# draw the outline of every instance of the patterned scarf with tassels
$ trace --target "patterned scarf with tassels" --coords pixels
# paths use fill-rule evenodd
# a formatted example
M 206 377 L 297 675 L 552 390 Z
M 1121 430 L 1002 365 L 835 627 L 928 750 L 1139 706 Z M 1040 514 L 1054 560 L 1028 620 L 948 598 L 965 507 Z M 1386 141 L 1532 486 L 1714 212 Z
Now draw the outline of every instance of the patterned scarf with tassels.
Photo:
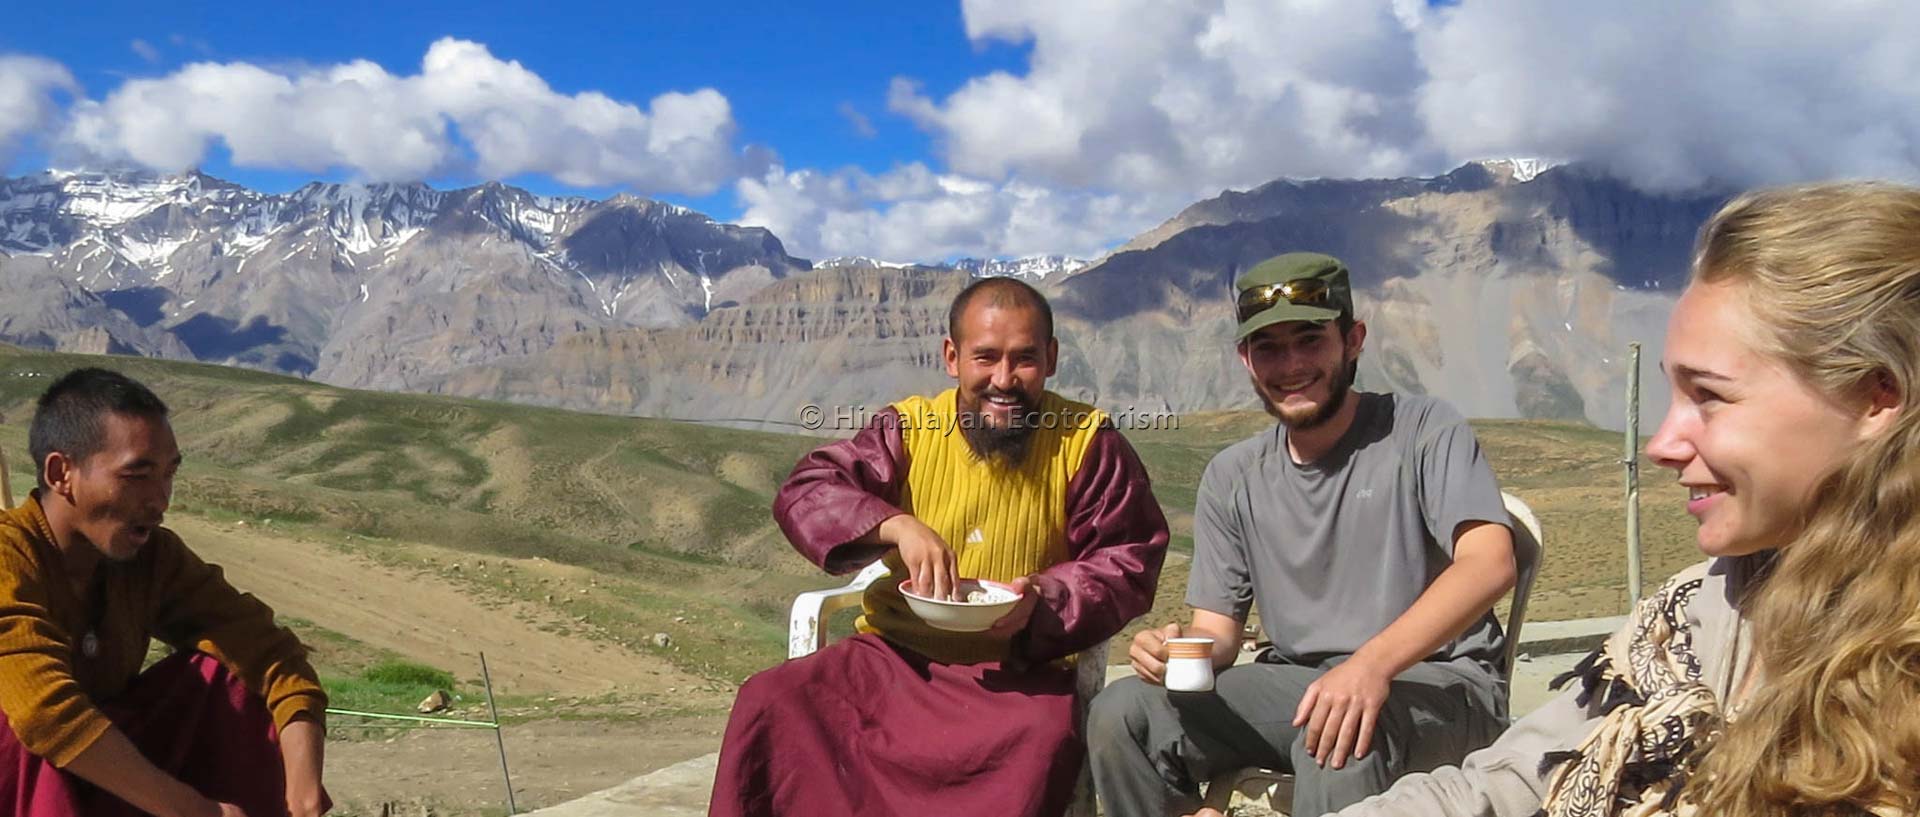
M 1703 583 L 1704 563 L 1674 576 L 1656 594 L 1638 603 L 1631 627 L 1615 634 L 1607 644 L 1551 684 L 1557 690 L 1576 678 L 1583 684 L 1577 703 L 1586 708 L 1597 698 L 1604 716 L 1600 725 L 1573 751 L 1550 753 L 1542 762 L 1542 774 L 1553 768 L 1541 815 L 1549 817 L 1689 817 L 1696 809 L 1680 796 L 1695 763 L 1699 741 L 1719 716 L 1719 704 L 1711 689 L 1702 681 L 1686 610 Z

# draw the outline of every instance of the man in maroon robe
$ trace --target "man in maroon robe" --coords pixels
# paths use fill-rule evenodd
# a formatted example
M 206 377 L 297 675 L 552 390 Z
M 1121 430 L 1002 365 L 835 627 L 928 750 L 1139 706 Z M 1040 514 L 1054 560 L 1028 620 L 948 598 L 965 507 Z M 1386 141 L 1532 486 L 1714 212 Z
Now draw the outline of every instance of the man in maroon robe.
M 933 398 L 910 398 L 879 413 L 852 438 L 819 448 L 802 459 L 779 492 L 773 515 L 798 552 L 831 573 L 845 575 L 883 558 L 893 573 L 868 587 L 858 635 L 753 676 L 740 690 L 724 739 L 710 810 L 712 817 L 779 815 L 1059 815 L 1070 802 L 1085 752 L 1074 712 L 1073 654 L 1108 640 L 1150 607 L 1169 534 L 1144 469 L 1124 437 L 1097 411 L 1043 390 L 1057 360 L 1050 309 L 1037 291 L 1012 279 L 984 279 L 961 293 L 952 306 L 944 355 L 958 387 Z M 1023 593 L 1021 604 L 985 634 L 936 631 L 913 615 L 900 598 L 903 580 L 923 595 L 947 595 L 958 578 L 1002 578 Z

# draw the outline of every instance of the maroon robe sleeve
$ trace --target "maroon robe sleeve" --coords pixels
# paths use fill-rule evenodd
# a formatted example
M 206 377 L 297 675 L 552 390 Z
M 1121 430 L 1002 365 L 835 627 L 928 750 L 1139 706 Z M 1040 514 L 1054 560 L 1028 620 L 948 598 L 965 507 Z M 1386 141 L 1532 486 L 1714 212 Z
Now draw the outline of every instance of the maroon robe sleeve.
M 1109 639 L 1151 607 L 1169 539 L 1168 523 L 1151 490 L 1146 470 L 1125 438 L 1111 426 L 1102 426 L 1067 490 L 1067 542 L 1071 559 L 1040 572 L 1034 586 L 1041 598 L 1028 625 L 1012 645 L 1016 660 L 1038 663 L 1076 653 Z
M 888 548 L 882 545 L 863 545 L 855 543 L 889 517 L 902 513 L 898 506 L 906 477 L 907 459 L 898 411 L 890 407 L 876 414 L 854 437 L 825 445 L 804 456 L 779 489 L 773 505 L 773 517 L 796 551 L 835 576 L 856 571 L 880 557 Z

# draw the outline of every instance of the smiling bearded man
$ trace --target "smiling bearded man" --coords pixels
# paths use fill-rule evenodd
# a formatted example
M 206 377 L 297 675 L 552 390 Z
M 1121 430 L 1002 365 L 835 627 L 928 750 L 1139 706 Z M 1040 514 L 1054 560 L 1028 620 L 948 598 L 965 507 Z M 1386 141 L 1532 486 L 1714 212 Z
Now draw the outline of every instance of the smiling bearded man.
M 1088 728 L 1094 778 L 1109 817 L 1157 817 L 1196 809 L 1199 782 L 1240 767 L 1263 766 L 1292 773 L 1297 783 L 1288 814 L 1320 815 L 1385 790 L 1399 775 L 1453 762 L 1492 740 L 1506 723 L 1499 668 L 1505 641 L 1490 607 L 1515 581 L 1512 539 L 1499 488 L 1470 427 L 1449 405 L 1425 396 L 1358 392 L 1352 388 L 1367 326 L 1354 318 L 1348 270 L 1339 260 L 1317 253 L 1291 253 L 1261 262 L 1236 281 L 1237 353 L 1260 399 L 1279 423 L 1219 453 L 1206 467 L 1197 496 L 1188 604 L 1194 608 L 1191 623 L 1140 632 L 1129 653 L 1137 676 L 1109 686 L 1095 701 Z M 1218 676 L 1214 695 L 1168 694 L 1163 685 L 1169 637 L 1212 636 Z M 1232 666 L 1254 604 L 1272 644 L 1253 665 Z
M 1050 310 L 1041 294 L 1015 280 L 994 277 L 971 284 L 952 304 L 943 355 L 957 386 L 936 396 L 906 398 L 880 413 L 852 438 L 822 447 L 802 459 L 775 498 L 774 517 L 798 552 L 833 574 L 849 573 L 881 558 L 892 572 L 867 588 L 857 635 L 754 676 L 739 691 L 721 750 L 709 817 L 828 814 L 881 817 L 919 813 L 1049 817 L 1066 810 L 1084 755 L 1073 721 L 1074 674 L 1062 659 L 1107 640 L 1150 607 L 1169 532 L 1144 470 L 1125 438 L 1096 410 L 1044 390 L 1058 358 Z M 1009 582 L 1024 595 L 1020 604 L 985 633 L 937 630 L 915 616 L 901 592 L 905 580 L 921 595 L 948 598 L 961 577 Z
M 227 584 L 219 567 L 203 562 L 162 524 L 181 457 L 163 403 L 143 385 L 110 370 L 79 369 L 56 380 L 39 399 L 28 437 L 39 480 L 27 503 L 0 515 L 0 811 L 47 817 L 153 814 L 164 817 L 318 815 L 330 808 L 321 780 L 326 697 L 297 637 L 274 621 L 272 609 Z M 151 638 L 171 644 L 176 652 L 142 672 Z

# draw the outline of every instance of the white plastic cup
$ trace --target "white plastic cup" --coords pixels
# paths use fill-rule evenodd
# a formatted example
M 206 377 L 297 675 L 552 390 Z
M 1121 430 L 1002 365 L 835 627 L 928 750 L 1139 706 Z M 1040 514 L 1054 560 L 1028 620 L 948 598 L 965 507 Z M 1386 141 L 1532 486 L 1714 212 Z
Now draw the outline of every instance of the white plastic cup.
M 1171 691 L 1196 692 L 1211 691 L 1214 687 L 1214 673 L 1212 655 L 1213 639 L 1205 637 L 1184 637 L 1168 639 L 1169 656 L 1164 678 L 1165 688 Z

